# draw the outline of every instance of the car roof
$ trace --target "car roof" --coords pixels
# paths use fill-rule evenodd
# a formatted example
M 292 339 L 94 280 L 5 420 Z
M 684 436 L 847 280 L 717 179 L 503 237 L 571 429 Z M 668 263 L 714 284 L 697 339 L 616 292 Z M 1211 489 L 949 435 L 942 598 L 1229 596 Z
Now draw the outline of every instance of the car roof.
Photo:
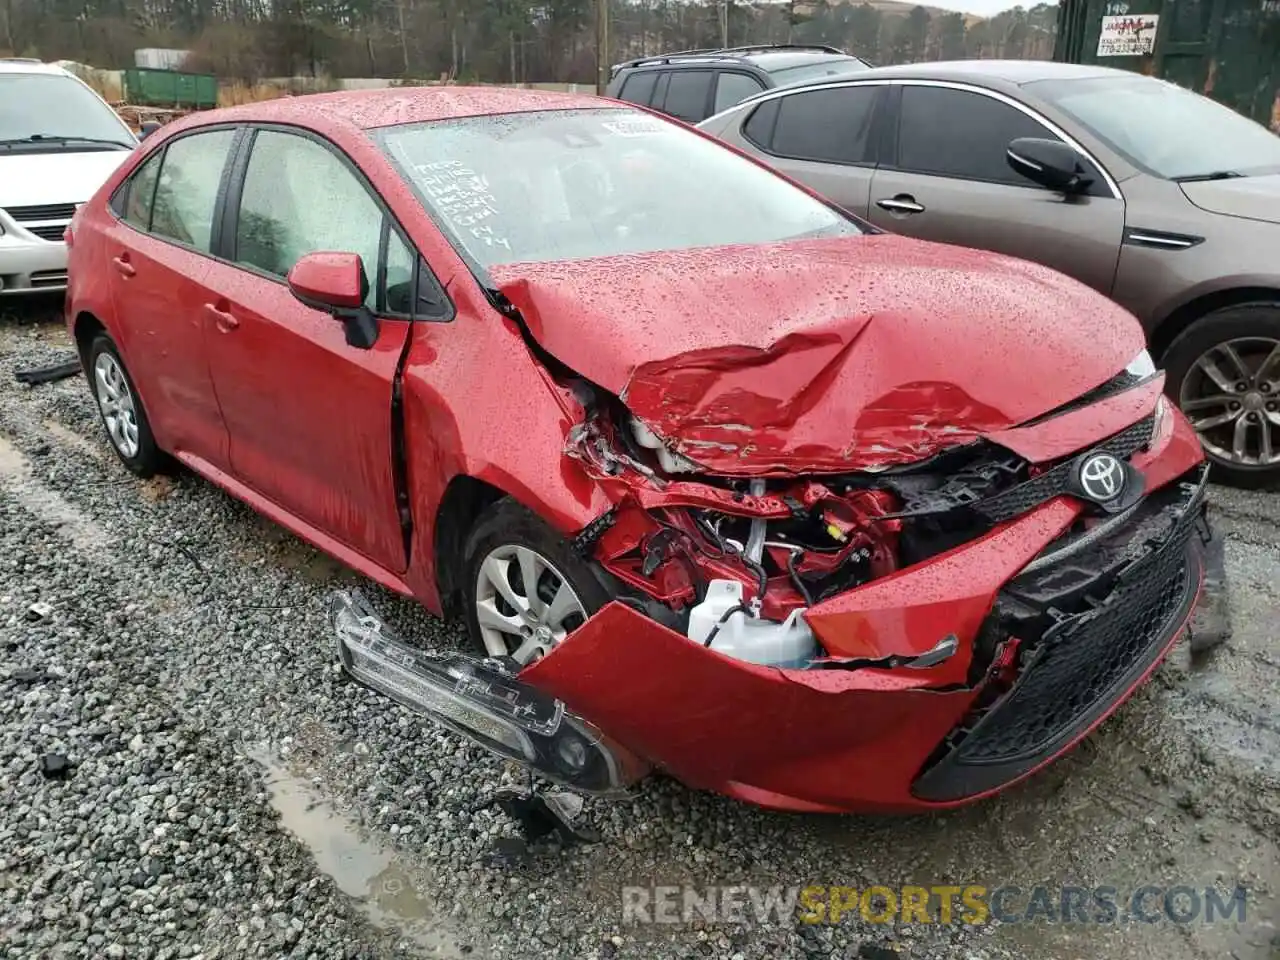
M 873 79 L 879 77 L 893 77 L 979 83 L 993 81 L 1018 85 L 1045 79 L 1076 79 L 1111 76 L 1134 76 L 1133 72 L 1104 67 L 1045 61 L 1023 60 L 966 60 L 919 63 L 872 68 L 857 75 L 857 79 Z
M 67 76 L 72 76 L 68 72 L 57 65 L 30 58 L 0 58 L 0 73 L 17 74 L 33 74 Z
M 835 54 L 815 50 L 805 51 L 768 52 L 750 55 L 747 59 L 766 72 L 771 72 L 798 66 L 827 62 L 837 62 L 860 59 L 848 54 Z
M 793 66 L 816 62 L 861 59 L 840 49 L 826 45 L 788 44 L 762 44 L 746 46 L 676 51 L 634 58 L 615 65 L 614 70 L 713 63 L 749 63 L 767 72 Z
M 467 117 L 521 113 L 562 109 L 616 109 L 625 105 L 588 95 L 498 87 L 464 86 L 424 86 L 369 89 L 278 98 L 192 115 L 211 122 L 261 122 L 309 126 L 337 124 L 361 130 L 388 126 L 446 120 Z

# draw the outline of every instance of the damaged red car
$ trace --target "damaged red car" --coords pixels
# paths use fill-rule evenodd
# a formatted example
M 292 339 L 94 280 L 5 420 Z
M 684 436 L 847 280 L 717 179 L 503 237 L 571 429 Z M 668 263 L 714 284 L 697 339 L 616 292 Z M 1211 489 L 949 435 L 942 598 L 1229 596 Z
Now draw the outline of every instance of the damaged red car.
M 72 221 L 67 317 L 107 433 L 124 464 L 142 476 L 175 459 L 377 582 L 467 622 L 475 655 L 420 650 L 395 638 L 360 595 L 340 595 L 333 612 L 341 658 L 358 679 L 554 779 L 587 792 L 620 789 L 651 768 L 752 803 L 798 811 L 923 810 L 974 800 L 1018 781 L 1073 746 L 1146 679 L 1187 623 L 1203 577 L 1206 465 L 1193 429 L 1166 401 L 1136 320 L 1096 292 L 1031 262 L 889 236 L 700 132 L 614 101 L 521 91 L 441 88 L 352 92 L 261 103 L 184 118 L 152 137 Z

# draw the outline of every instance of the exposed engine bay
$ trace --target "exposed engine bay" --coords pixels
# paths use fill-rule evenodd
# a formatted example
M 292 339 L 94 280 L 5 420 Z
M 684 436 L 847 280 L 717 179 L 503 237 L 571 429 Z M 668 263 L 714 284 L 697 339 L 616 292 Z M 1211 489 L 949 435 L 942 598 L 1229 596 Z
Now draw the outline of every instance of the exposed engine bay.
M 985 534 L 998 524 L 1066 491 L 1070 463 L 1035 465 L 984 439 L 967 442 L 915 463 L 821 477 L 719 477 L 694 474 L 700 467 L 666 446 L 646 424 L 612 398 L 584 404 L 587 418 L 572 431 L 567 454 L 580 460 L 600 481 L 629 481 L 615 508 L 580 533 L 574 545 L 582 555 L 592 557 L 621 584 L 624 598 L 663 624 L 723 654 L 756 663 L 793 668 L 829 664 L 801 614 L 815 604 L 906 568 Z M 1154 416 L 1101 445 L 1124 459 L 1150 441 Z M 1142 493 L 1137 474 L 1120 503 L 1103 505 L 1107 513 L 1132 505 Z

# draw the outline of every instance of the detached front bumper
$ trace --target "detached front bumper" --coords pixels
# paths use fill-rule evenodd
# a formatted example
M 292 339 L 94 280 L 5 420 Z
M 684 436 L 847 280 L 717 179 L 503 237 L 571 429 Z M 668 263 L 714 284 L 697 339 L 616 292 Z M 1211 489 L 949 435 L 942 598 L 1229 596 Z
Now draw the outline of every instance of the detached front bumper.
M 970 802 L 1009 786 L 1060 756 L 1104 720 L 1149 676 L 1185 627 L 1201 585 L 1205 466 L 1194 433 L 1180 416 L 1155 452 L 1133 458 L 1146 479 L 1148 496 L 1133 513 L 1099 531 L 1072 532 L 1083 506 L 1060 496 L 972 543 L 814 607 L 807 617 L 819 637 L 861 631 L 882 650 L 895 632 L 903 649 L 926 650 L 951 633 L 960 641 L 953 657 L 922 669 L 865 664 L 782 671 L 733 660 L 698 645 L 620 603 L 609 604 L 546 656 L 522 672 L 520 679 L 563 702 L 619 743 L 691 785 L 779 809 L 840 812 L 938 809 Z

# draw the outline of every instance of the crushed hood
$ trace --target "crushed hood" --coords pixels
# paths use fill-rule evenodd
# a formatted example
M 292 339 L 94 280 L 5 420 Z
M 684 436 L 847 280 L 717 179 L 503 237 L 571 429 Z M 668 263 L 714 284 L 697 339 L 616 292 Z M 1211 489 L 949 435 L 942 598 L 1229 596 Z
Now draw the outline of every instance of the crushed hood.
M 1045 267 L 988 253 L 882 235 L 493 267 L 494 281 L 524 317 L 534 338 L 559 361 L 621 397 L 631 411 L 678 452 L 716 474 L 831 472 L 875 468 L 919 459 L 947 446 L 1012 427 L 1067 403 L 1118 373 L 1146 344 L 1137 320 L 1103 296 Z
M 1185 183 L 1180 185 L 1187 198 L 1196 206 L 1211 213 L 1275 223 L 1280 223 L 1280 174 Z

